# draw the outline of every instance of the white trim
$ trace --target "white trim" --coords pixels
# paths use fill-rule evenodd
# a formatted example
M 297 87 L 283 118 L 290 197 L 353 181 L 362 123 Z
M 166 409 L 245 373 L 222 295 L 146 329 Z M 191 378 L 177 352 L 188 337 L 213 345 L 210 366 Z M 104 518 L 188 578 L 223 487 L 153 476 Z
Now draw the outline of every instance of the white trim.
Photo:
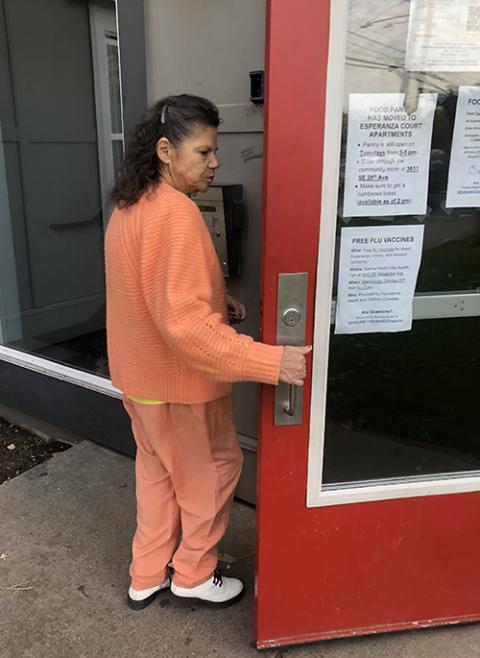
M 111 131 L 111 119 L 110 94 L 108 80 L 108 68 L 107 45 L 115 45 L 118 50 L 120 97 L 120 112 L 122 132 L 124 129 L 122 92 L 120 66 L 120 47 L 118 37 L 118 15 L 115 2 L 110 4 L 89 4 L 92 57 L 94 82 L 97 135 L 97 145 L 100 183 L 102 200 L 104 230 L 106 230 L 112 208 L 109 202 L 108 195 L 114 180 L 114 169 L 111 139 L 123 140 L 123 134 L 115 133 L 113 139 Z
M 23 367 L 47 376 L 53 377 L 62 381 L 73 384 L 78 385 L 115 398 L 122 398 L 123 392 L 114 387 L 109 379 L 54 362 L 25 352 L 3 346 L 0 346 L 0 360 L 8 362 L 18 366 Z
M 429 293 L 418 293 L 414 296 L 413 305 L 413 320 L 466 317 L 475 317 L 480 315 L 480 294 L 476 291 L 464 291 L 460 292 L 448 291 L 449 292 Z
M 117 0 L 114 0 L 115 4 L 115 21 L 117 41 L 118 53 L 119 75 L 120 101 L 120 108 L 121 110 L 120 114 L 121 118 L 122 136 L 121 134 L 122 142 L 124 139 L 125 130 L 124 117 L 124 100 L 122 83 L 121 64 L 121 47 L 120 40 L 119 19 L 117 3 Z
M 324 490 L 318 493 L 316 497 L 312 493 L 307 502 L 307 507 L 317 507 L 348 504 L 363 502 L 429 496 L 443 495 L 478 491 L 480 487 L 480 476 L 473 477 L 469 476 L 464 477 L 457 475 L 450 479 L 435 479 L 419 482 L 407 479 L 398 484 L 389 484 L 374 486 L 332 490 Z
M 341 484 L 322 487 L 328 364 L 335 244 L 341 141 L 348 12 L 348 0 L 331 0 L 330 33 L 327 73 L 322 194 L 322 203 L 315 311 L 313 364 L 312 371 L 312 396 L 308 458 L 307 507 L 316 507 L 403 498 L 471 492 L 480 490 L 480 474 L 449 474 L 433 475 L 427 480 L 413 477 L 379 482 Z M 473 316 L 479 314 L 479 294 L 462 292 L 443 293 L 415 296 L 416 318 Z
M 413 303 L 413 320 L 440 319 L 466 317 L 476 317 L 480 316 L 480 293 L 473 291 L 451 291 L 447 292 L 442 292 L 418 293 L 414 296 Z M 333 300 L 331 306 L 331 324 L 335 323 L 336 305 L 336 300 Z
M 317 269 L 313 351 L 312 382 L 310 428 L 308 459 L 307 506 L 318 506 L 322 481 L 328 365 L 330 325 L 330 314 L 334 267 L 338 187 L 342 126 L 342 112 L 344 89 L 344 77 L 347 35 L 348 0 L 332 0 L 330 12 L 330 29 L 327 74 L 324 138 L 323 175 L 322 186 L 320 236 Z

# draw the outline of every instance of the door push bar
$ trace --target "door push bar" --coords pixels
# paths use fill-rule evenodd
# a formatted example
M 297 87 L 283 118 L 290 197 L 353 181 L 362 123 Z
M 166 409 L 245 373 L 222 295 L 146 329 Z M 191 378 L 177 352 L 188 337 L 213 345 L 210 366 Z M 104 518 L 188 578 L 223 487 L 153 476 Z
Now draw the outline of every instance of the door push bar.
M 305 346 L 307 292 L 308 284 L 308 273 L 282 273 L 278 275 L 277 323 L 276 328 L 276 344 L 283 345 Z M 276 386 L 275 397 L 275 425 L 279 426 L 290 425 L 297 425 L 302 423 L 303 400 L 303 388 L 281 382 Z

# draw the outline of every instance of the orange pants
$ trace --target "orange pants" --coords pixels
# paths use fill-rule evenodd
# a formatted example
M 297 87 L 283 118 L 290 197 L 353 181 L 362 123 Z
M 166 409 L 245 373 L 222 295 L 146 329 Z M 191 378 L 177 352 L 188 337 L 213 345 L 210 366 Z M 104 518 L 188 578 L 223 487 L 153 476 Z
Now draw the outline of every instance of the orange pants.
M 133 540 L 130 570 L 132 588 L 139 590 L 152 587 L 166 580 L 168 562 L 173 559 L 175 585 L 191 588 L 208 580 L 215 570 L 217 562 L 217 546 L 227 527 L 234 490 L 240 476 L 243 460 L 234 425 L 230 396 L 205 403 L 188 405 L 169 403 L 150 405 L 135 403 L 124 396 L 123 404 L 132 421 L 132 430 L 137 446 L 135 467 L 136 479 L 137 525 Z

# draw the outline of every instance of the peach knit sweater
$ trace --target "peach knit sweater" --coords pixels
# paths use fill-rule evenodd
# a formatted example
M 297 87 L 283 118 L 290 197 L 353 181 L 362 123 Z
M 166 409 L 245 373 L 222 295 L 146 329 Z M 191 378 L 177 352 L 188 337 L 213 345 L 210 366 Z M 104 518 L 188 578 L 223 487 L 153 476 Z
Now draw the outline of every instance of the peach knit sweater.
M 105 256 L 107 299 L 107 341 L 110 372 L 113 385 L 130 395 L 187 404 L 206 402 L 228 394 L 234 381 L 254 381 L 277 384 L 283 348 L 255 342 L 251 337 L 237 333 L 228 323 L 223 274 L 209 234 L 196 204 L 185 195 L 162 182 L 153 193 L 145 194 L 131 208 L 114 210 L 109 223 L 105 240 Z

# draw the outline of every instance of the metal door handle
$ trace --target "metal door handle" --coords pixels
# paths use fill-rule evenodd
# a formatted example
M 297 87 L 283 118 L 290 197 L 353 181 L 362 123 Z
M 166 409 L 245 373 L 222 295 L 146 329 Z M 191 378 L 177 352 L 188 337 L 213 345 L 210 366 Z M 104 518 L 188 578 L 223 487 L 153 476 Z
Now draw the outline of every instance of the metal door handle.
M 276 341 L 277 345 L 285 345 L 304 346 L 305 338 L 308 277 L 307 273 L 301 272 L 299 273 L 280 273 L 278 277 L 277 326 Z M 298 425 L 302 423 L 303 399 L 303 387 L 280 382 L 276 387 L 275 394 L 275 425 L 279 426 L 292 425 Z
M 289 400 L 284 409 L 286 414 L 293 417 L 296 413 L 297 409 L 297 387 L 292 384 L 289 387 Z

